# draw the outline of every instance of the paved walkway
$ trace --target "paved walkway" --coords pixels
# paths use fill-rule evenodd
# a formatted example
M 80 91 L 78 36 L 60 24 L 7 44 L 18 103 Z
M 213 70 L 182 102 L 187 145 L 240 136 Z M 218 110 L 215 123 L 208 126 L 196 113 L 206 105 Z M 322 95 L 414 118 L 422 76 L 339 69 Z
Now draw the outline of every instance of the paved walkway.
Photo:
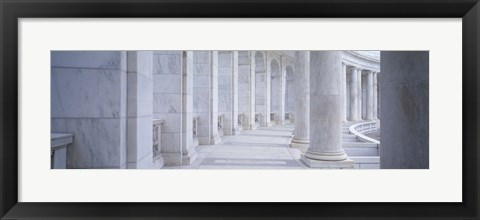
M 233 136 L 224 136 L 221 143 L 214 145 L 200 145 L 196 147 L 199 157 L 192 165 L 180 167 L 183 169 L 302 169 L 307 167 L 300 161 L 301 150 L 289 146 L 294 128 L 293 124 L 286 125 L 277 125 L 270 127 L 260 127 L 255 130 L 243 130 L 240 134 Z M 181 168 L 179 167 L 165 167 L 168 168 Z

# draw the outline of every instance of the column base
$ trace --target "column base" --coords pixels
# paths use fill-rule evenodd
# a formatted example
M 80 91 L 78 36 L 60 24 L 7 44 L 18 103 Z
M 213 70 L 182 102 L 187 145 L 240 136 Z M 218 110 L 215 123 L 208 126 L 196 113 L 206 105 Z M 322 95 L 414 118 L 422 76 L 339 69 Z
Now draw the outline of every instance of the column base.
M 212 136 L 210 140 L 210 145 L 215 145 L 221 142 L 221 136 L 220 138 L 217 134 L 216 136 Z
M 340 160 L 342 161 L 333 161 L 317 160 L 306 157 L 304 153 L 301 157 L 301 161 L 302 161 L 308 166 L 312 168 L 327 169 L 354 169 L 354 161 L 350 159 Z
M 255 130 L 257 127 L 257 125 L 255 124 L 251 125 L 246 125 L 244 126 L 244 130 Z
M 301 150 L 302 153 L 305 153 L 307 150 L 309 146 L 309 140 L 307 140 L 297 139 L 293 138 L 290 145 L 292 148 L 296 148 L 300 150 Z
M 174 152 L 170 153 L 162 152 L 162 153 L 164 160 L 164 165 L 167 166 L 181 166 L 182 164 L 182 157 L 181 153 L 177 152 L 173 153 Z
M 199 145 L 199 141 L 198 138 L 193 138 L 192 142 L 192 146 L 195 147 Z
M 234 128 L 232 132 L 232 135 L 235 135 L 240 134 L 243 129 L 243 127 L 239 126 L 238 126 Z
M 192 147 L 192 148 L 183 153 L 182 158 L 182 165 L 190 165 L 198 158 L 198 154 L 194 147 Z
M 159 155 L 155 158 L 154 159 L 153 163 L 152 168 L 157 169 L 158 169 L 162 168 L 165 164 L 165 160 L 163 156 L 164 155 L 159 154 L 161 155 Z

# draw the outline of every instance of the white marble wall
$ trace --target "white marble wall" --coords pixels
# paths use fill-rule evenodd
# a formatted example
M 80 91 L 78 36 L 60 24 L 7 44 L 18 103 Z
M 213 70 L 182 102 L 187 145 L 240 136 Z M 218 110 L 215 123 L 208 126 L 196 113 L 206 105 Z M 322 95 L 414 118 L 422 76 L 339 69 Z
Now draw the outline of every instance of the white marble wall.
M 74 51 L 52 51 L 51 56 L 51 133 L 72 133 L 74 137 L 72 145 L 68 149 L 67 168 L 127 168 L 126 146 L 127 110 L 127 71 L 126 52 L 116 51 L 109 52 L 91 51 L 80 52 Z
M 183 103 L 182 98 L 183 94 L 182 87 L 182 51 L 153 51 L 153 114 L 155 119 L 163 119 L 162 134 L 161 138 L 162 144 L 162 153 L 165 159 L 165 165 L 182 165 L 182 105 Z
M 194 67 L 193 72 L 193 111 L 194 115 L 199 117 L 197 136 L 200 144 L 205 145 L 218 143 L 220 140 L 218 129 L 218 51 L 193 51 L 193 63 Z
M 239 51 L 238 54 L 238 107 L 239 114 L 244 114 L 243 128 L 247 130 L 252 130 L 256 128 L 255 121 L 254 116 L 255 118 L 255 66 L 254 57 L 251 55 L 252 51 Z
M 152 100 L 153 102 L 153 83 L 152 79 L 153 65 L 153 51 L 129 51 L 127 54 L 127 137 L 127 168 L 138 169 L 153 168 L 153 162 L 154 162 L 152 146 L 152 131 L 153 109 Z M 156 156 L 156 168 L 163 167 L 163 156 Z

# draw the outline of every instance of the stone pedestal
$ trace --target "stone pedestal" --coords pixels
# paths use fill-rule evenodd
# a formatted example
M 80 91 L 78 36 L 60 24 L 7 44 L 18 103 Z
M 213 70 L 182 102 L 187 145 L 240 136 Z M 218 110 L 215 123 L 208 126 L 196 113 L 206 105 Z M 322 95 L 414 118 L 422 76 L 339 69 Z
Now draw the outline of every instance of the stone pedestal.
M 67 146 L 73 142 L 73 134 L 65 133 L 51 133 L 51 169 L 66 169 L 67 167 Z
M 342 147 L 342 134 L 341 111 L 342 104 L 341 87 L 341 55 L 341 51 L 316 51 L 310 53 L 310 118 L 314 118 L 315 120 L 310 121 L 310 145 L 307 151 L 301 158 L 308 166 L 318 168 L 354 168 L 354 162 L 348 159 Z
M 300 51 L 296 52 L 295 77 L 295 96 L 296 94 L 295 103 L 296 114 L 295 127 L 295 133 L 290 146 L 302 149 L 305 151 L 308 147 L 310 139 L 309 140 L 310 130 L 310 65 L 309 61 L 310 59 L 310 52 L 306 51 Z

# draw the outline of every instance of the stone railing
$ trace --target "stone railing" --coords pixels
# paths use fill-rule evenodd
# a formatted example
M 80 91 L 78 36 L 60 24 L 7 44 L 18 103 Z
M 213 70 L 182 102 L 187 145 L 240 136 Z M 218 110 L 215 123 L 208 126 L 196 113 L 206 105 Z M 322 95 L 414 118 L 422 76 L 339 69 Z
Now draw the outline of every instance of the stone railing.
M 197 138 L 198 125 L 199 117 L 197 116 L 195 116 L 191 119 L 193 119 L 192 122 L 192 136 L 194 139 Z
M 276 119 L 275 121 L 276 117 L 276 113 L 272 112 L 270 114 L 270 121 L 272 122 L 276 122 Z
M 242 114 L 238 114 L 238 126 L 241 127 L 243 126 L 244 117 L 245 117 L 244 113 L 240 113 Z
M 73 134 L 67 133 L 51 133 L 51 169 L 66 169 L 67 167 L 67 148 L 69 144 L 73 143 Z
M 255 113 L 255 123 L 260 123 L 261 118 L 262 114 L 260 113 Z
M 193 138 L 192 145 L 194 146 L 198 146 L 199 142 L 198 137 L 197 139 L 198 132 L 198 128 L 199 116 L 193 116 L 192 119 L 192 140 Z
M 373 133 L 377 131 L 378 130 L 377 123 L 378 122 L 372 121 L 370 122 L 365 122 L 351 125 L 349 128 L 350 133 L 356 135 L 357 139 L 361 141 L 374 143 L 378 146 L 380 143 L 380 141 L 376 140 L 365 135 L 366 134 Z
M 286 112 L 285 115 L 285 120 L 287 120 L 292 123 L 294 123 L 294 114 L 291 112 Z
M 218 129 L 221 130 L 224 126 L 224 116 L 225 115 L 222 114 L 218 115 L 218 123 L 217 121 L 218 125 Z
M 161 133 L 162 125 L 164 121 L 161 119 L 154 119 L 152 124 L 153 124 L 152 132 L 154 133 L 152 135 L 153 141 L 152 145 L 153 144 L 152 148 L 153 152 L 153 158 L 157 158 L 157 157 L 161 156 Z

